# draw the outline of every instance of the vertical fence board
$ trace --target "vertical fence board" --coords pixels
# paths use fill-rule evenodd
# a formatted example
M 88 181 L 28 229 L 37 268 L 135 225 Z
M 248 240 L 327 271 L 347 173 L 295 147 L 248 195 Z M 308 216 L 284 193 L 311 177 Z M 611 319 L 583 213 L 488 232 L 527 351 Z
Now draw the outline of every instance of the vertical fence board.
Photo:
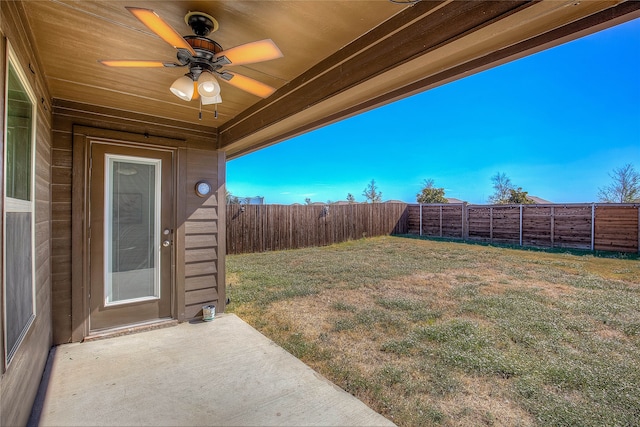
M 248 253 L 328 245 L 349 240 L 392 234 L 406 234 L 408 230 L 408 223 L 412 217 L 405 203 L 377 203 L 371 204 L 318 205 L 227 205 L 227 253 L 231 254 Z

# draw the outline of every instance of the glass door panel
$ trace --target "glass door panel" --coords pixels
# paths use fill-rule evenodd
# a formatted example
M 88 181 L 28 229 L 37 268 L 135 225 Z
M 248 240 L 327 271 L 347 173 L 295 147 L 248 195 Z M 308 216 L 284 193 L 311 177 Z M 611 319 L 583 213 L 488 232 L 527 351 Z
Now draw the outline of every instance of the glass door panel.
M 160 298 L 160 199 L 160 182 L 161 160 L 137 158 L 129 158 L 122 156 L 106 155 L 107 169 L 105 211 L 106 225 L 105 252 L 105 306 Z

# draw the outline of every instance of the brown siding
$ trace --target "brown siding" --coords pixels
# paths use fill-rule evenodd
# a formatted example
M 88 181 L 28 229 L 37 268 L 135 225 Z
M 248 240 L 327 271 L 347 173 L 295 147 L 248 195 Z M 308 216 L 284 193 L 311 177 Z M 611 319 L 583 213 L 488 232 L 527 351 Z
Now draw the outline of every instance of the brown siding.
M 0 425 L 23 425 L 27 423 L 52 341 L 51 312 L 52 295 L 51 290 L 51 263 L 50 259 L 52 226 L 50 221 L 52 213 L 50 195 L 51 170 L 50 166 L 51 150 L 51 109 L 48 92 L 38 60 L 30 50 L 31 42 L 22 30 L 25 17 L 20 5 L 12 2 L 0 2 L 0 74 L 0 80 L 4 88 L 6 66 L 5 61 L 6 51 L 5 44 L 7 39 L 20 59 L 21 66 L 30 78 L 30 84 L 38 100 L 36 133 L 35 202 L 35 280 L 36 317 L 7 369 L 0 378 Z M 0 90 L 0 129 L 4 129 L 4 90 Z M 4 165 L 0 161 L 0 177 L 4 175 Z M 0 137 L 0 152 L 4 152 L 3 141 Z M 0 178 L 0 188 L 4 186 Z M 28 72 L 30 66 L 34 73 Z
M 201 315 L 201 309 L 203 305 L 214 304 L 217 308 L 220 304 L 218 296 L 218 245 L 219 239 L 217 230 L 225 228 L 219 226 L 219 199 L 217 190 L 218 186 L 218 153 L 200 150 L 190 150 L 187 154 L 187 181 L 193 184 L 187 191 L 186 204 L 185 239 L 185 317 L 190 318 Z M 205 180 L 211 184 L 213 189 L 209 197 L 201 198 L 196 195 L 193 185 L 200 180 Z M 223 209 L 227 200 L 223 199 Z
M 80 340 L 83 332 L 73 329 L 77 322 L 72 321 L 72 237 L 72 203 L 73 131 L 75 125 L 108 131 L 124 132 L 135 136 L 150 135 L 184 141 L 178 150 L 177 161 L 178 193 L 176 198 L 177 208 L 177 221 L 175 237 L 176 257 L 176 300 L 174 304 L 175 317 L 179 320 L 187 320 L 196 315 L 192 310 L 185 310 L 185 293 L 210 287 L 208 297 L 221 291 L 216 287 L 224 281 L 214 280 L 195 288 L 187 286 L 188 280 L 194 277 L 207 277 L 216 273 L 225 258 L 217 256 L 217 232 L 219 219 L 216 215 L 217 196 L 204 201 L 197 197 L 193 189 L 198 179 L 207 178 L 215 190 L 225 182 L 220 182 L 217 174 L 219 157 L 225 157 L 216 150 L 216 128 L 190 125 L 169 120 L 54 99 L 53 117 L 52 182 L 53 233 L 52 276 L 53 298 L 54 340 L 56 344 Z M 208 236 L 212 236 L 204 244 L 198 240 Z M 196 305 L 192 295 L 188 301 Z M 190 254 L 185 258 L 184 249 Z M 192 226 L 199 227 L 195 233 Z M 224 304 L 217 309 L 224 310 Z

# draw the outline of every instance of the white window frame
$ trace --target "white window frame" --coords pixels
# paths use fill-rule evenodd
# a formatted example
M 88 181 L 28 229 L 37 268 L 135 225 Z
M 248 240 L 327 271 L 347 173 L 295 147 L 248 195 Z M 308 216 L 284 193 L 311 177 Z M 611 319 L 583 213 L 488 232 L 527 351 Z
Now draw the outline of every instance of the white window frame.
M 3 247 L 2 256 L 2 297 L 3 305 L 2 334 L 4 354 L 2 366 L 7 369 L 24 340 L 25 336 L 31 328 L 37 315 L 36 310 L 35 252 L 35 164 L 36 142 L 37 110 L 36 96 L 23 69 L 15 52 L 9 42 L 6 43 L 7 50 L 4 85 L 5 104 L 4 109 L 4 126 L 3 133 L 4 143 L 3 155 L 4 182 L 0 191 L 4 201 L 2 215 L 3 228 L 2 243 Z M 16 343 L 12 349 L 8 348 L 7 335 L 6 282 L 6 212 L 31 212 L 31 254 L 32 314 L 23 329 Z M 31 141 L 30 200 L 26 201 L 6 197 L 7 167 L 6 169 L 7 149 L 8 125 L 9 65 L 14 70 L 32 105 Z

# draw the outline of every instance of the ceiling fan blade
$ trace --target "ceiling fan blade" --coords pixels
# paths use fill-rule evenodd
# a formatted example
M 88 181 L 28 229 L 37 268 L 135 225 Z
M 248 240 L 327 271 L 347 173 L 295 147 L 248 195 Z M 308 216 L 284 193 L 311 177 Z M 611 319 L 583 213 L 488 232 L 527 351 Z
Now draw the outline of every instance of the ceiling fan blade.
M 179 64 L 168 62 L 148 60 L 99 60 L 98 62 L 106 66 L 115 67 L 141 68 L 172 67 L 176 67 L 181 65 Z
M 252 63 L 265 61 L 282 57 L 283 55 L 281 51 L 271 39 L 265 39 L 258 41 L 252 42 L 231 48 L 223 51 L 217 54 L 215 58 L 226 57 L 230 63 L 226 65 L 242 65 Z
M 245 91 L 260 97 L 266 98 L 275 92 L 275 88 L 253 79 L 239 74 L 224 71 L 220 75 L 222 79 L 231 85 Z
M 192 47 L 188 44 L 180 34 L 161 18 L 151 9 L 129 7 L 125 8 L 130 12 L 147 27 L 162 39 L 177 49 L 184 49 L 190 52 L 194 57 L 196 53 Z

